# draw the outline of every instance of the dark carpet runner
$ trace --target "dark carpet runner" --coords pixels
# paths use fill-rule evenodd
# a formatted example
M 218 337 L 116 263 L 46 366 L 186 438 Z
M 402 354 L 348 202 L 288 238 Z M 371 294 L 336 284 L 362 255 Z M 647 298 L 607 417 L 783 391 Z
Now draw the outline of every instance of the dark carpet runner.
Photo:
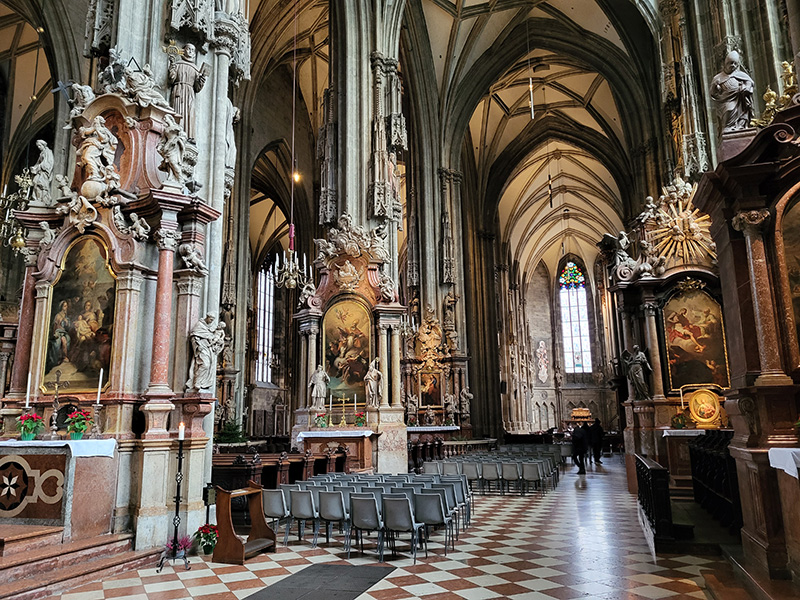
M 353 600 L 392 572 L 395 567 L 337 565 L 314 564 L 282 580 L 251 595 L 247 596 L 245 600 Z

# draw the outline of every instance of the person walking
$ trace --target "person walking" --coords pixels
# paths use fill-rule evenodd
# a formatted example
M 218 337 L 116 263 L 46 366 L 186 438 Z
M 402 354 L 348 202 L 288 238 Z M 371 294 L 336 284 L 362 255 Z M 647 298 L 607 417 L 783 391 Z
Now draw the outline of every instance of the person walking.
M 585 463 L 591 463 L 592 457 L 592 449 L 590 428 L 587 421 L 580 427 L 584 433 L 585 437 Z
M 576 427 L 572 432 L 572 438 L 573 460 L 579 469 L 577 474 L 586 474 L 584 459 L 587 446 L 587 436 L 585 431 L 580 427 Z
M 596 418 L 593 424 L 589 428 L 589 437 L 595 464 L 602 464 L 601 458 L 602 452 L 602 444 L 604 433 L 603 429 L 598 418 Z

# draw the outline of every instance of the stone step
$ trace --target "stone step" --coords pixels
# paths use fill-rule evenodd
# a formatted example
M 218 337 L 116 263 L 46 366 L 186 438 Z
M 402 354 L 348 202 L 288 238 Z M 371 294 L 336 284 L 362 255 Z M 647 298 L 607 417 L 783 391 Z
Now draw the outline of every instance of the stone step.
M 25 551 L 19 552 L 0 558 L 0 580 L 6 584 L 29 577 L 31 573 L 43 573 L 71 567 L 98 559 L 131 551 L 133 534 L 110 534 L 68 543 L 55 543 Z
M 103 580 L 127 571 L 155 566 L 162 548 L 156 548 L 142 551 L 130 551 L 116 554 L 106 558 L 100 558 L 80 564 L 49 571 L 32 570 L 35 575 L 0 586 L 0 600 L 37 600 L 55 597 L 68 590 L 90 583 Z
M 0 557 L 6 557 L 18 553 L 56 544 L 61 544 L 63 535 L 63 527 L 32 526 L 26 525 L 0 525 Z

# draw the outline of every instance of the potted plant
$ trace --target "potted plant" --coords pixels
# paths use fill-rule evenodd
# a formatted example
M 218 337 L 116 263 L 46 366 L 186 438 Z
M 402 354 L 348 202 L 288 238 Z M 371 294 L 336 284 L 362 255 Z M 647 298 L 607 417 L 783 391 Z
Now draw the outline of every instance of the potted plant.
M 314 422 L 315 427 L 324 428 L 328 428 L 327 414 L 324 413 L 316 415 Z
M 40 416 L 34 413 L 26 413 L 17 418 L 17 428 L 20 433 L 20 439 L 24 441 L 27 440 L 33 440 L 36 436 L 45 426 L 44 419 Z
M 203 553 L 208 554 L 212 553 L 217 542 L 218 538 L 218 529 L 216 525 L 206 524 L 199 527 L 195 533 L 194 538 L 197 542 Z
M 91 427 L 92 423 L 91 415 L 88 411 L 78 409 L 69 414 L 66 420 L 67 426 L 67 431 L 69 434 L 71 439 L 78 440 L 82 438 L 84 433 Z
M 359 412 L 355 414 L 354 426 L 358 427 L 362 427 L 366 426 L 366 417 L 364 412 Z

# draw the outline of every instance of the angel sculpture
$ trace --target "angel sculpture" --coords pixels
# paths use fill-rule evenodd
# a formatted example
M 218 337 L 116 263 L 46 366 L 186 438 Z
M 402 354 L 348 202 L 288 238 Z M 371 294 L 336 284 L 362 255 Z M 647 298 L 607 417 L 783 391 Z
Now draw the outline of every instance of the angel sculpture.
M 646 354 L 640 349 L 638 345 L 634 345 L 632 353 L 624 350 L 622 354 L 622 360 L 626 370 L 627 376 L 633 387 L 636 401 L 649 401 L 651 398 L 647 382 L 647 372 L 652 372 L 652 368 L 649 363 Z

